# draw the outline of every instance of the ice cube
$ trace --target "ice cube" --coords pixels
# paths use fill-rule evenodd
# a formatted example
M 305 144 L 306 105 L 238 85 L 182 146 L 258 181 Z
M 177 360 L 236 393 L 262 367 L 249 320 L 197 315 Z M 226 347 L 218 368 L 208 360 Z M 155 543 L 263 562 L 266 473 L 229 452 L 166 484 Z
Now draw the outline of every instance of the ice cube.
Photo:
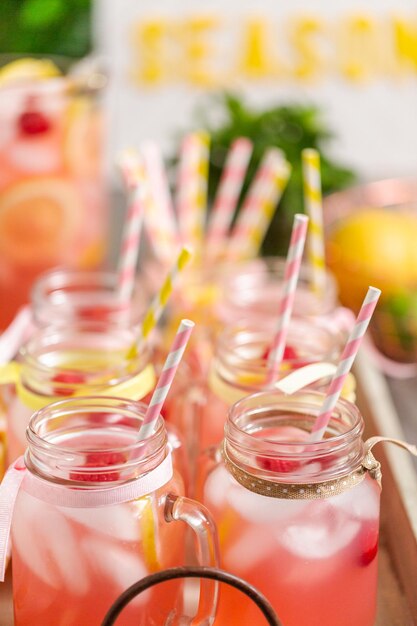
M 265 524 L 288 520 L 301 515 L 308 504 L 308 500 L 292 500 L 282 499 L 261 495 L 253 492 L 236 483 L 230 485 L 227 491 L 227 499 L 229 503 L 240 515 L 244 519 L 252 523 L 261 524 Z
M 57 509 L 51 507 L 48 513 L 48 521 L 46 526 L 51 529 L 48 531 L 44 530 L 45 535 L 44 542 L 50 560 L 57 564 L 60 577 L 66 588 L 70 593 L 79 596 L 86 594 L 89 590 L 90 584 L 86 560 L 82 551 L 79 546 L 73 527 Z
M 226 493 L 230 483 L 230 475 L 226 468 L 222 466 L 220 466 L 213 470 L 209 475 L 205 483 L 204 490 L 204 496 L 205 500 L 209 506 L 211 505 L 217 508 L 222 508 L 226 503 Z
M 371 479 L 365 478 L 361 483 L 350 489 L 329 499 L 328 501 L 330 505 L 342 511 L 350 517 L 360 520 L 377 520 L 379 516 L 379 509 L 380 493 L 378 485 Z
M 22 491 L 18 501 L 13 520 L 13 540 L 14 548 L 31 571 L 44 582 L 54 588 L 59 589 L 64 585 L 73 594 L 82 595 L 89 590 L 89 581 L 85 563 L 80 552 L 76 537 L 70 524 L 56 508 Z
M 12 531 L 13 553 L 17 552 L 21 560 L 32 573 L 46 584 L 57 589 L 60 587 L 60 582 L 56 574 L 57 572 L 55 565 L 50 563 L 44 545 L 38 536 L 39 524 L 42 512 L 45 508 L 43 502 L 34 498 L 25 492 L 21 492 L 18 497 L 13 516 Z
M 81 544 L 82 551 L 88 558 L 92 567 L 98 575 L 106 578 L 112 581 L 120 593 L 125 590 L 134 583 L 138 581 L 148 574 L 145 566 L 138 554 L 134 554 L 131 550 L 125 549 L 109 541 L 99 537 L 89 537 L 88 539 L 84 539 Z M 150 592 L 146 592 L 138 596 L 138 603 L 143 604 L 147 601 Z
M 347 546 L 356 536 L 360 530 L 360 523 L 343 514 L 339 514 L 334 508 L 330 507 L 327 501 L 312 501 L 303 512 L 303 516 L 284 527 L 277 528 L 276 533 L 277 539 L 284 547 L 295 555 L 305 560 L 329 558 Z
M 98 533 L 106 535 L 122 541 L 138 541 L 140 534 L 136 512 L 130 507 L 129 503 L 123 503 L 112 506 L 108 506 L 97 508 L 63 508 L 62 511 L 66 517 Z
M 235 535 L 236 540 L 230 545 L 230 541 L 223 549 L 223 561 L 226 568 L 231 570 L 242 571 L 254 568 L 271 554 L 271 540 L 270 535 L 261 531 L 259 527 L 247 527 L 242 530 L 241 528 L 237 529 Z

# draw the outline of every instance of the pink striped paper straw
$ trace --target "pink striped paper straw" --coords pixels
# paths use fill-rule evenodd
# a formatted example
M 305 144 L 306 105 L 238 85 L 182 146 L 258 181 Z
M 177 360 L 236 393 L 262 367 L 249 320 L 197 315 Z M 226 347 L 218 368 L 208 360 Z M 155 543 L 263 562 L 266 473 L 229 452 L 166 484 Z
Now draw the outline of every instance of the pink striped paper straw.
M 308 219 L 307 215 L 295 214 L 294 219 L 290 243 L 285 266 L 282 293 L 279 309 L 279 317 L 275 336 L 274 336 L 268 360 L 268 382 L 272 384 L 276 380 L 283 357 L 290 320 L 294 303 L 295 295 L 301 264 L 307 231 Z
M 291 169 L 290 165 L 286 162 L 283 153 L 278 149 L 270 147 L 265 154 L 248 191 L 235 224 L 232 231 L 228 246 L 228 254 L 231 259 L 253 257 L 257 254 L 273 217 L 276 207 L 288 181 Z
M 253 146 L 252 142 L 247 138 L 241 137 L 234 141 L 228 153 L 216 196 L 214 201 L 207 232 L 207 244 L 208 250 L 214 254 L 220 250 L 226 239 L 237 205 L 252 152 Z
M 313 426 L 309 440 L 314 442 L 321 440 L 324 434 L 342 390 L 346 377 L 350 371 L 372 316 L 381 293 L 379 289 L 373 287 L 369 287 L 361 308 L 342 354 L 341 358 L 331 382 L 322 407 Z
M 139 438 L 143 440 L 152 434 L 154 427 L 170 389 L 180 362 L 195 324 L 191 320 L 183 319 L 180 324 L 155 389 L 151 399 L 142 424 L 139 431 Z
M 165 260 L 171 259 L 173 254 L 177 252 L 179 241 L 179 237 L 175 215 L 167 176 L 160 148 L 156 142 L 151 140 L 141 143 L 140 151 L 142 155 L 149 185 L 150 192 L 153 197 L 153 207 L 158 226 L 157 233 L 163 241 L 161 241 L 161 253 L 165 256 Z
M 134 184 L 132 179 L 128 179 L 131 186 L 129 204 L 126 216 L 122 240 L 118 269 L 118 294 L 120 302 L 122 306 L 128 306 L 133 292 L 136 271 L 136 267 L 139 249 L 141 230 L 143 219 L 143 186 L 140 180 L 136 176 Z
M 202 131 L 198 131 L 185 136 L 182 142 L 180 150 L 180 159 L 177 184 L 176 206 L 181 239 L 184 244 L 192 244 L 198 253 L 203 242 L 206 216 L 206 201 L 208 166 L 209 140 L 208 134 Z

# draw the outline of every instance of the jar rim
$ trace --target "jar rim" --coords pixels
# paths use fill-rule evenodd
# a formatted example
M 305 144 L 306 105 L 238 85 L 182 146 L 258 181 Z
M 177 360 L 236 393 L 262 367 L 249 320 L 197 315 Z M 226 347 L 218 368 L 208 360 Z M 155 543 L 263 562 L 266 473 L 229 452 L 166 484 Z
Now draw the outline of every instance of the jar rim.
M 48 328 L 41 328 L 30 337 L 20 348 L 18 354 L 18 359 L 22 364 L 22 380 L 27 378 L 42 388 L 44 383 L 50 383 L 56 372 L 84 374 L 85 380 L 69 382 L 73 388 L 93 386 L 96 389 L 105 386 L 118 384 L 127 378 L 137 374 L 149 364 L 151 355 L 151 347 L 146 343 L 134 358 L 128 356 L 129 348 L 137 338 L 136 329 L 122 327 L 115 322 L 105 321 L 87 321 L 75 320 L 70 327 L 53 326 Z M 106 367 L 101 362 L 100 367 L 78 368 L 64 363 L 55 363 L 49 364 L 42 361 L 40 357 L 57 348 L 70 338 L 78 337 L 81 339 L 88 336 L 112 338 L 116 340 L 123 340 L 123 348 L 117 348 L 118 352 L 122 352 L 121 359 L 110 364 Z M 102 354 L 109 353 L 115 354 L 115 348 L 111 349 L 102 349 Z M 70 353 L 73 348 L 66 348 Z M 99 381 L 96 374 L 100 373 Z M 83 345 L 80 341 L 80 350 Z
M 304 390 L 297 391 L 290 395 L 285 394 L 277 390 L 261 391 L 254 393 L 239 400 L 229 408 L 226 426 L 227 430 L 226 437 L 238 433 L 248 438 L 248 442 L 255 439 L 252 434 L 240 428 L 234 419 L 244 414 L 243 407 L 250 402 L 256 402 L 259 400 L 264 409 L 267 405 L 261 401 L 267 397 L 275 398 L 278 405 L 280 401 L 287 401 L 287 406 L 283 407 L 283 412 L 288 410 L 288 401 L 295 403 L 303 398 L 311 398 L 324 400 L 325 394 L 319 391 L 309 389 L 308 391 Z M 308 450 L 316 451 L 327 446 L 330 442 L 335 445 L 344 443 L 348 440 L 352 440 L 357 438 L 362 434 L 364 427 L 363 419 L 356 405 L 349 401 L 343 398 L 339 398 L 333 411 L 341 410 L 347 413 L 354 419 L 349 429 L 339 434 L 313 442 L 302 442 L 302 447 Z M 256 441 L 271 444 L 283 445 L 287 448 L 300 448 L 300 441 L 278 441 L 258 438 L 257 436 Z M 313 406 L 311 402 L 300 402 L 300 408 Z M 318 413 L 323 402 L 315 404 L 315 413 Z M 335 419 L 332 413 L 330 423 Z M 310 412 L 310 417 L 316 418 Z
M 275 324 L 256 324 L 252 320 L 243 319 L 225 327 L 217 338 L 214 363 L 219 375 L 226 383 L 249 389 L 259 390 L 259 386 L 245 385 L 233 375 L 243 374 L 263 376 L 266 382 L 268 369 L 268 358 L 265 354 L 253 355 L 251 348 L 267 348 L 275 331 Z M 324 361 L 334 362 L 339 356 L 341 349 L 341 336 L 322 325 L 317 323 L 311 318 L 304 318 L 298 317 L 291 320 L 289 328 L 289 345 L 298 341 L 299 346 L 305 350 L 302 354 L 285 360 L 286 365 L 291 370 L 311 362 Z M 313 331 L 318 336 L 317 340 L 327 344 L 327 350 L 315 356 L 312 335 Z M 285 376 L 289 373 L 288 368 L 281 373 Z
M 146 438 L 139 438 L 139 429 L 146 413 L 147 407 L 146 403 L 108 396 L 85 396 L 77 398 L 70 398 L 51 403 L 35 412 L 29 422 L 26 432 L 28 444 L 25 458 L 29 469 L 49 478 L 48 468 L 54 478 L 63 479 L 61 472 L 86 467 L 76 461 L 84 459 L 85 455 L 97 453 L 123 455 L 125 462 L 100 466 L 91 470 L 97 475 L 105 474 L 116 467 L 125 466 L 127 470 L 139 467 L 149 469 L 149 463 L 155 464 L 155 460 L 162 458 L 168 439 L 165 423 L 161 415 L 158 416 L 153 432 Z M 91 445 L 90 438 L 87 444 L 75 448 L 54 440 L 54 433 L 60 438 L 67 433 L 94 432 L 94 430 L 104 428 L 113 435 L 112 445 Z M 131 443 L 118 444 L 116 434 L 132 435 L 135 430 L 138 438 L 133 438 Z M 112 415 L 123 416 L 123 433 L 121 422 L 114 421 Z M 96 420 L 90 421 L 92 415 L 99 416 L 102 422 Z M 66 478 L 67 482 L 74 482 L 74 479 Z

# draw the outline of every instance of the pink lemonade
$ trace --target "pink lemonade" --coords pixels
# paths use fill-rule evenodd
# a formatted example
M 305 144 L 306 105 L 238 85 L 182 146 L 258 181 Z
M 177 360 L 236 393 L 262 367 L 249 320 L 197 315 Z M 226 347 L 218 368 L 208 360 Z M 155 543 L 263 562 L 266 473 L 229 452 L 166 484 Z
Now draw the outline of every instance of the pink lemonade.
M 63 265 L 85 269 L 94 267 L 101 263 L 104 255 L 107 217 L 101 161 L 102 119 L 96 100 L 97 93 L 85 88 L 77 90 L 74 82 L 62 75 L 53 77 L 0 81 L 0 265 L 0 298 L 2 305 L 0 316 L 0 328 L 4 328 L 12 319 L 17 309 L 27 302 L 31 285 L 39 274 L 52 266 Z
M 15 509 L 13 525 L 13 580 L 15 615 L 15 626 L 32 626 L 36 623 L 46 626 L 85 624 L 99 626 L 111 604 L 125 589 L 151 572 L 184 563 L 184 530 L 180 524 L 165 524 L 163 502 L 167 493 L 180 494 L 183 489 L 181 478 L 176 473 L 171 481 L 158 491 L 133 501 L 105 507 L 93 508 L 60 507 L 43 501 L 25 492 L 21 492 Z M 99 452 L 105 450 L 128 447 L 135 440 L 122 432 L 113 431 L 107 434 L 99 431 L 90 435 L 75 435 L 55 444 L 61 444 L 68 450 L 97 450 L 86 454 L 84 468 L 69 472 L 66 480 L 93 482 L 97 480 L 102 488 L 119 478 L 119 472 L 113 469 L 123 461 L 121 453 Z M 148 625 L 151 619 L 166 617 L 175 605 L 178 585 L 172 584 L 162 594 L 152 590 L 141 596 L 124 611 L 119 624 L 126 626 Z
M 222 567 L 248 581 L 266 595 L 284 626 L 374 626 L 376 606 L 377 564 L 380 486 L 369 474 L 356 478 L 358 484 L 353 484 L 351 475 L 360 463 L 361 451 L 360 434 L 355 407 L 344 401 L 339 403 L 333 434 L 338 442 L 332 446 L 331 438 L 315 446 L 316 452 L 307 450 L 314 445 L 305 443 L 308 432 L 300 427 L 306 417 L 311 425 L 311 398 L 298 396 L 294 401 L 294 412 L 286 413 L 283 403 L 277 420 L 265 394 L 255 394 L 247 414 L 239 419 L 232 417 L 226 429 L 226 449 L 233 466 L 222 463 L 209 472 L 204 489 L 204 501 L 217 523 L 221 547 Z M 218 622 L 230 626 L 253 626 L 259 623 L 259 614 L 249 603 L 243 611 L 240 599 L 225 587 L 221 594 Z M 250 489 L 232 476 L 231 467 L 242 469 Z M 312 498 L 311 491 L 326 493 L 333 488 L 338 494 Z M 353 418 L 349 434 L 336 432 L 346 426 L 347 418 Z M 272 497 L 264 494 L 274 492 L 278 483 L 281 496 Z M 265 480 L 262 490 L 257 490 L 258 479 Z M 289 499 L 288 492 L 297 493 L 299 499 Z M 308 411 L 307 417 L 298 412 L 302 407 Z M 300 491 L 310 491 L 304 500 Z M 262 413 L 262 417 L 255 417 L 255 412 Z M 244 434 L 238 432 L 239 427 L 245 430 Z
M 199 538 L 201 554 L 209 555 L 203 565 L 216 565 L 215 554 L 210 548 L 210 529 L 203 507 L 192 501 L 182 498 L 183 486 L 181 477 L 167 465 L 169 448 L 163 420 L 158 419 L 153 434 L 141 441 L 138 434 L 146 408 L 143 404 L 111 398 L 90 397 L 64 401 L 47 406 L 32 417 L 28 431 L 28 449 L 25 460 L 28 471 L 18 494 L 12 522 L 12 553 L 15 626 L 71 626 L 78 625 L 99 626 L 110 606 L 130 585 L 153 572 L 184 563 L 185 546 L 184 541 L 185 525 L 175 523 L 179 518 L 195 530 Z M 117 623 L 123 626 L 162 624 L 176 611 L 183 612 L 179 583 L 173 582 L 158 590 L 151 590 L 141 595 L 125 609 Z M 138 490 L 137 484 L 146 476 L 145 485 Z
M 188 362 L 188 369 L 184 368 L 168 398 L 166 410 L 166 419 L 176 424 L 181 432 L 189 438 L 193 437 L 192 447 L 201 450 L 218 443 L 222 440 L 228 411 L 231 405 L 244 396 L 266 387 L 268 376 L 268 352 L 274 329 L 270 321 L 259 326 L 245 320 L 238 324 L 225 328 L 218 338 L 216 349 L 207 381 L 202 379 L 193 384 L 189 382 L 195 371 Z M 285 352 L 279 379 L 307 364 L 324 361 L 335 362 L 340 354 L 341 335 L 327 330 L 310 319 L 304 318 L 296 318 L 291 322 L 288 335 L 288 345 Z

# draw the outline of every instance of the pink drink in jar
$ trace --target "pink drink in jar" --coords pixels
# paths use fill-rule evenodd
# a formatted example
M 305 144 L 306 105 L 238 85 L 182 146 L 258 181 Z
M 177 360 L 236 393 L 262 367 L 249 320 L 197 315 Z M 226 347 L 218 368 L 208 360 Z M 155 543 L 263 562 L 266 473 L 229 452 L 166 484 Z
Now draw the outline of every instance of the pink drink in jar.
M 87 321 L 73 320 L 70 325 L 62 327 L 58 326 L 40 329 L 21 348 L 14 374 L 13 387 L 7 386 L 3 389 L 7 420 L 7 457 L 9 464 L 23 453 L 26 447 L 26 428 L 33 413 L 47 404 L 66 397 L 99 394 L 148 401 L 154 388 L 156 380 L 149 346 L 144 346 L 140 354 L 133 358 L 126 357 L 130 347 L 137 337 L 137 332 L 134 328 L 125 326 L 104 319 L 100 321 Z M 173 461 L 188 487 L 188 461 L 183 443 L 174 424 L 168 427 L 169 442 L 173 451 Z
M 75 321 L 84 322 L 102 322 L 122 326 L 137 326 L 140 322 L 151 298 L 151 294 L 139 279 L 136 283 L 128 310 L 122 305 L 118 296 L 119 279 L 117 271 L 91 271 L 56 268 L 44 273 L 37 279 L 32 289 L 31 296 L 34 324 L 39 327 L 68 325 Z
M 13 563 L 13 589 L 16 626 L 80 624 L 99 626 L 111 604 L 127 587 L 152 572 L 184 563 L 184 524 L 168 523 L 172 520 L 184 520 L 196 532 L 203 565 L 216 565 L 216 548 L 213 527 L 203 507 L 181 496 L 183 489 L 181 477 L 170 466 L 168 440 L 163 421 L 159 419 L 153 434 L 140 442 L 138 432 L 147 407 L 143 404 L 110 398 L 91 397 L 63 401 L 45 407 L 32 418 L 28 431 L 28 449 L 24 460 L 28 469 L 18 495 L 12 521 Z M 181 615 L 182 607 L 178 584 L 170 583 L 161 594 L 153 591 L 143 594 L 127 607 L 120 621 L 124 626 L 162 624 L 177 607 Z M 145 475 L 147 484 L 138 488 Z
M 180 376 L 168 399 L 166 418 L 174 423 L 189 441 L 191 451 L 200 451 L 212 445 L 216 445 L 222 440 L 228 409 L 235 402 L 246 395 L 265 388 L 268 380 L 268 352 L 274 332 L 274 325 L 267 321 L 261 326 L 256 326 L 250 321 L 242 320 L 241 324 L 228 327 L 218 337 L 215 354 L 212 360 L 208 380 L 202 379 L 191 382 L 192 370 Z M 291 322 L 288 333 L 287 346 L 281 369 L 280 378 L 305 365 L 324 361 L 335 363 L 339 357 L 342 343 L 342 335 L 327 330 L 313 319 L 294 318 Z
M 17 309 L 27 302 L 29 291 L 34 279 L 47 268 L 62 264 L 80 268 L 91 268 L 101 264 L 104 255 L 107 224 L 107 213 L 102 166 L 102 121 L 97 99 L 99 88 L 95 76 L 85 77 L 78 83 L 75 77 L 59 75 L 25 79 L 3 81 L 0 86 L 0 225 L 0 298 L 2 305 L 0 316 L 0 329 L 10 323 Z
M 204 486 L 204 501 L 213 515 L 218 527 L 223 568 L 247 580 L 265 594 L 286 626 L 373 626 L 376 612 L 377 564 L 380 486 L 371 473 L 364 468 L 363 421 L 356 407 L 343 399 L 338 402 L 324 440 L 318 443 L 308 443 L 307 437 L 324 398 L 323 394 L 312 391 L 286 396 L 278 392 L 260 392 L 241 400 L 232 407 L 225 430 L 224 451 L 222 457 L 208 475 Z M 240 626 L 256 624 L 257 615 L 248 604 L 243 613 L 226 587 L 222 593 L 218 617 L 219 623 Z

